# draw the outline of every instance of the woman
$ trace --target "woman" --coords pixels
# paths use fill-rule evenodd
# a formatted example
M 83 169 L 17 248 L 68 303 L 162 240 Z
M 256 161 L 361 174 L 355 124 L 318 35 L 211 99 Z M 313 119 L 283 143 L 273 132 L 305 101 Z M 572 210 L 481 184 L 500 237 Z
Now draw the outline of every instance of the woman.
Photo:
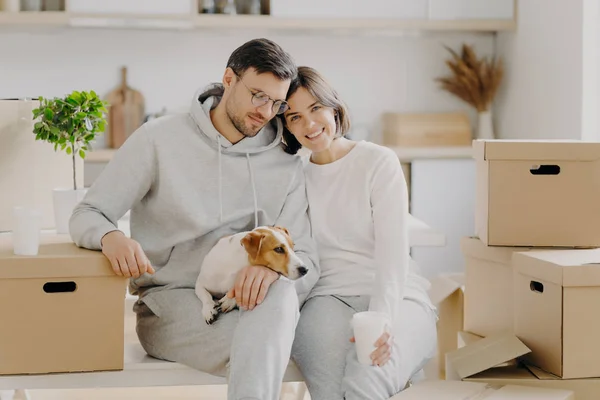
M 411 271 L 408 238 L 408 199 L 406 182 L 397 156 L 390 149 L 365 141 L 355 142 L 344 137 L 350 126 L 347 110 L 335 91 L 316 70 L 300 66 L 298 78 L 292 83 L 288 96 L 289 110 L 283 114 L 285 150 L 295 155 L 302 146 L 311 152 L 305 168 L 308 199 L 313 232 L 318 247 L 322 274 L 302 308 L 291 355 L 304 375 L 312 400 L 387 399 L 401 390 L 432 356 L 436 345 L 436 312 L 427 295 L 427 281 Z M 373 366 L 360 364 L 357 359 L 350 321 L 354 313 L 368 310 L 385 312 L 392 320 L 392 332 L 383 334 L 371 356 Z

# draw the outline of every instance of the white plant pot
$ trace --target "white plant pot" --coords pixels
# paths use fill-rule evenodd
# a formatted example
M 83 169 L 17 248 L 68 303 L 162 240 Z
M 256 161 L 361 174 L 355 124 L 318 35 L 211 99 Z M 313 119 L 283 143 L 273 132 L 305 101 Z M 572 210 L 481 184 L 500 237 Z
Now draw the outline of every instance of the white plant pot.
M 69 234 L 69 220 L 75 207 L 84 197 L 88 189 L 80 189 L 76 190 L 72 189 L 53 189 L 53 200 L 55 223 L 57 234 Z
M 490 140 L 495 138 L 492 115 L 491 111 L 486 111 L 478 113 L 478 120 L 477 139 L 483 139 Z

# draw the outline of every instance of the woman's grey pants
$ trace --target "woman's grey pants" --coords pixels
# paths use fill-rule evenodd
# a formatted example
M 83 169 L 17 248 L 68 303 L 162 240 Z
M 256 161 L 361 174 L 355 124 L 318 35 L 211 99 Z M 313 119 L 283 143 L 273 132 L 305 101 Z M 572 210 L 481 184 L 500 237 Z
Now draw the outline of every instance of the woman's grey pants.
M 412 376 L 421 370 L 434 355 L 437 341 L 436 323 L 438 318 L 433 310 L 420 302 L 407 299 L 403 300 L 400 312 L 405 322 L 401 331 L 395 334 L 391 359 L 382 367 L 363 365 L 358 362 L 354 343 L 348 341 L 353 335 L 350 321 L 354 313 L 368 310 L 369 296 L 318 296 L 310 299 L 303 305 L 292 351 L 292 357 L 304 376 L 312 400 L 380 400 L 387 399 L 404 389 Z

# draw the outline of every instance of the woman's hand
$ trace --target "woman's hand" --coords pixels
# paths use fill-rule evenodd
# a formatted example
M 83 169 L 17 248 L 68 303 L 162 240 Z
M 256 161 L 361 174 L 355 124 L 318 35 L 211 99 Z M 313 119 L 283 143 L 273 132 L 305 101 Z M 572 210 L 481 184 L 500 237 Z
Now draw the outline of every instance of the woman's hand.
M 393 338 L 388 332 L 384 332 L 375 344 L 376 348 L 371 354 L 371 360 L 373 361 L 373 365 L 380 366 L 380 367 L 386 364 L 390 360 L 391 356 L 391 352 L 393 344 Z M 353 337 L 349 340 L 354 343 L 356 339 Z

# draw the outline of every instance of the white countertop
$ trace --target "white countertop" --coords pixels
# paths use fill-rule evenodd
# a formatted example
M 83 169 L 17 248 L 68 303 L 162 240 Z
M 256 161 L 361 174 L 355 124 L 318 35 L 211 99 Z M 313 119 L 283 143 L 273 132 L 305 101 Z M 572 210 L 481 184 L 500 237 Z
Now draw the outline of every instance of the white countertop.
M 407 162 L 418 159 L 439 159 L 472 158 L 472 146 L 420 147 L 402 147 L 386 146 L 393 150 L 398 156 L 400 161 Z M 90 163 L 108 163 L 112 158 L 116 150 L 114 149 L 98 149 L 93 151 L 88 152 L 86 156 L 85 162 Z
M 411 247 L 442 247 L 446 245 L 446 238 L 445 234 L 430 227 L 422 221 L 409 214 L 409 242 Z M 124 232 L 128 236 L 130 236 L 130 229 L 128 215 L 128 213 L 124 218 L 119 221 L 118 228 Z
M 445 159 L 468 158 L 472 158 L 473 154 L 471 146 L 464 147 L 464 146 L 429 147 L 402 147 L 386 146 L 394 151 L 402 162 L 407 162 L 419 159 Z

